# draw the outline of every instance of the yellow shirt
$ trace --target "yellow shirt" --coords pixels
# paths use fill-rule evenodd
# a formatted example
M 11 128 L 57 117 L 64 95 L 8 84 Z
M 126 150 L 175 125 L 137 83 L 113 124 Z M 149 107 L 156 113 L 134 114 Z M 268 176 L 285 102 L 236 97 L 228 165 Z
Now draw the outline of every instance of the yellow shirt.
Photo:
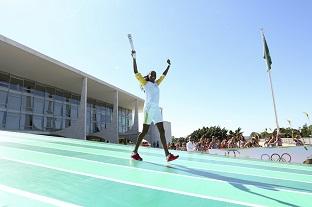
M 159 107 L 159 90 L 158 86 L 162 81 L 164 79 L 165 75 L 161 75 L 160 78 L 155 81 L 155 83 L 149 82 L 151 81 L 146 81 L 143 76 L 139 73 L 136 73 L 135 76 L 142 86 L 143 86 L 146 96 L 144 106 L 145 104 L 145 109 L 146 107 L 155 106 Z

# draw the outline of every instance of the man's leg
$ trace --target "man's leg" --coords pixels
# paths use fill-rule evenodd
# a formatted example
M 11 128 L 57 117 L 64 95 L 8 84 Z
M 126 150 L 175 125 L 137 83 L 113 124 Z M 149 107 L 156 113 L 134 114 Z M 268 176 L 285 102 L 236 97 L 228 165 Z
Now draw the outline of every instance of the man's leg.
M 165 135 L 165 131 L 163 126 L 163 122 L 158 122 L 160 123 L 156 123 L 156 125 L 159 131 L 160 137 L 161 143 L 162 141 L 163 148 L 165 152 L 165 155 L 168 156 L 169 154 L 169 153 L 166 141 Z
M 146 124 L 143 124 L 143 128 L 142 131 L 139 135 L 137 139 L 136 145 L 134 150 L 132 151 L 135 153 L 137 153 L 139 147 L 144 137 L 148 131 L 150 125 Z

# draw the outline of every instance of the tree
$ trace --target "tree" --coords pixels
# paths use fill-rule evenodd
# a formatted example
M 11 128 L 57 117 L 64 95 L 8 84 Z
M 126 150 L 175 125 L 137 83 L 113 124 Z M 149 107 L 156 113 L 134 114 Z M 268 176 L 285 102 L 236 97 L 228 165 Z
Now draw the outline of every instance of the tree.
M 301 129 L 300 131 L 300 135 L 303 137 L 311 137 L 312 133 L 312 125 L 308 126 L 306 125 L 308 124 L 304 124 Z
M 213 136 L 217 138 L 222 139 L 227 137 L 227 134 L 228 130 L 219 126 L 213 126 L 211 127 L 204 127 L 200 129 L 198 129 L 191 133 L 191 138 L 195 141 L 199 141 L 201 137 L 210 138 Z
M 252 132 L 250 135 L 250 137 L 257 137 L 261 138 L 262 137 L 260 133 L 256 132 Z
M 266 138 L 273 136 L 272 135 L 272 133 L 269 133 L 266 127 L 265 130 L 262 132 L 260 132 L 260 137 L 265 139 Z

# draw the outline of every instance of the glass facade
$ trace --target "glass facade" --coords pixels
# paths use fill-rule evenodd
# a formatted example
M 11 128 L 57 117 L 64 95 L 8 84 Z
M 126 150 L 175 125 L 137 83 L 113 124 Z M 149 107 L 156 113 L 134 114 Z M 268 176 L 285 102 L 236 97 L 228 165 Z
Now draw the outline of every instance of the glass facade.
M 70 126 L 72 121 L 76 121 L 78 117 L 78 110 L 80 102 L 80 97 L 79 95 L 49 86 L 33 81 L 14 76 L 7 73 L 0 72 L 0 128 L 11 130 L 43 131 L 55 131 L 63 129 Z
M 4 129 L 13 130 L 42 131 L 57 131 L 71 126 L 73 122 L 77 121 L 79 113 L 80 95 L 33 81 L 14 76 L 0 71 L 0 128 Z M 113 116 L 113 105 L 111 104 L 91 99 L 87 99 L 87 113 L 86 120 L 87 134 L 98 132 L 107 128 L 111 127 Z M 118 119 L 119 133 L 123 133 L 128 131 L 132 125 L 132 111 L 121 107 L 118 107 Z
M 132 125 L 132 112 L 131 110 L 119 107 L 118 114 L 118 132 L 120 133 L 124 133 L 128 131 Z
M 113 113 L 113 105 L 96 100 L 90 99 L 88 99 L 87 110 L 87 134 L 99 132 L 101 130 L 103 130 L 110 127 L 112 123 Z

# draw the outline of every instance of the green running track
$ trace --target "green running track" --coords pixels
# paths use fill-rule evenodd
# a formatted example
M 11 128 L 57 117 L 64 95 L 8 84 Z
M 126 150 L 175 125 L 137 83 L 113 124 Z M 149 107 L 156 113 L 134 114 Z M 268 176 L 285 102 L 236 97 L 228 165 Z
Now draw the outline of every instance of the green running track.
M 0 131 L 0 207 L 24 206 L 68 206 L 131 207 L 161 207 L 165 206 L 184 207 L 198 206 L 221 207 L 227 206 L 232 207 L 249 206 L 254 207 L 267 206 L 274 207 L 283 206 L 300 207 L 312 207 L 312 168 L 306 165 L 277 163 L 246 159 L 231 158 L 206 154 L 182 152 L 171 152 L 181 155 L 179 159 L 171 163 L 167 163 L 162 149 L 140 147 L 139 151 L 144 161 L 131 161 L 130 156 L 133 146 L 111 144 L 56 137 Z

